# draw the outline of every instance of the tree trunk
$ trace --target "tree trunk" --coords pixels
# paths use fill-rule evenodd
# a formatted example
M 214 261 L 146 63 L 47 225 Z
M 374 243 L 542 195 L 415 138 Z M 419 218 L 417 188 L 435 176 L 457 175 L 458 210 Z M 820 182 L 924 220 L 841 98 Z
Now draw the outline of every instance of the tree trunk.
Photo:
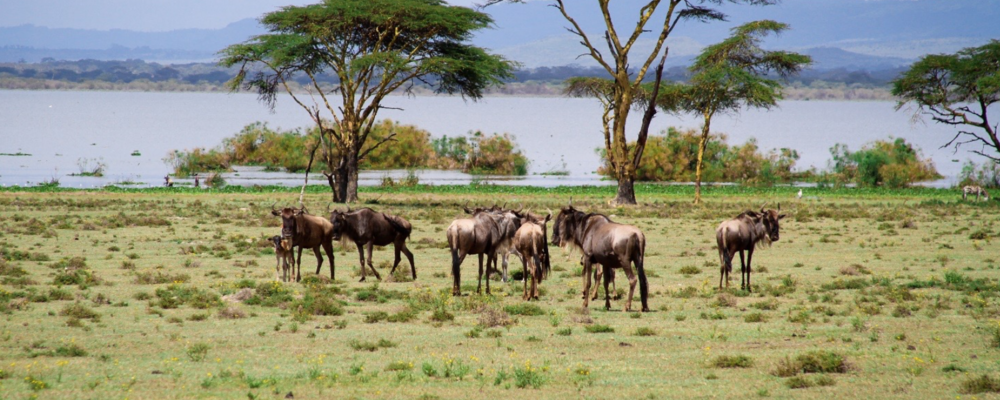
M 612 205 L 633 205 L 637 204 L 635 195 L 633 179 L 627 176 L 621 176 L 618 180 L 618 188 L 616 197 L 612 201 Z
M 700 204 L 701 200 L 701 186 L 704 154 L 707 144 L 709 133 L 710 120 L 706 118 L 705 125 L 704 123 L 701 136 L 699 143 L 696 168 L 695 191 L 695 195 L 694 204 Z
M 347 161 L 344 167 L 345 182 L 344 183 L 344 194 L 343 198 L 345 203 L 354 203 L 358 201 L 358 179 L 359 167 L 358 152 L 351 152 L 347 157 Z

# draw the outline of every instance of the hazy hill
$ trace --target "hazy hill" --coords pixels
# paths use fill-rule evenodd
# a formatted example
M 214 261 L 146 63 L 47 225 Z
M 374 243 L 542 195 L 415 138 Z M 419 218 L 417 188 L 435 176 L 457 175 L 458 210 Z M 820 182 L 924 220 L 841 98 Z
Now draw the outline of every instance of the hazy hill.
M 669 66 L 683 66 L 706 45 L 717 42 L 726 36 L 730 28 L 744 22 L 767 18 L 789 23 L 792 29 L 781 37 L 767 41 L 765 45 L 809 53 L 816 61 L 814 67 L 820 69 L 882 70 L 907 65 L 919 56 L 930 53 L 953 52 L 961 48 L 980 45 L 997 36 L 996 21 L 1000 19 L 1000 0 L 784 0 L 780 6 L 764 7 L 736 6 L 723 2 L 722 9 L 731 17 L 729 22 L 707 24 L 690 22 L 678 27 L 671 37 Z M 211 62 L 220 49 L 264 32 L 254 19 L 236 21 L 222 29 L 188 29 L 163 32 L 141 32 L 118 30 L 53 29 L 29 25 L 0 28 L 0 62 L 91 59 L 100 60 L 141 59 L 158 63 Z M 567 24 L 548 1 L 530 1 L 524 4 L 500 4 L 486 9 L 496 20 L 495 29 L 481 32 L 473 41 L 520 62 L 527 68 L 579 65 L 586 68 L 595 64 L 587 57 L 577 57 L 583 52 L 578 39 L 563 29 Z M 568 2 L 571 13 L 590 35 L 599 35 L 603 29 L 602 19 L 592 6 L 581 1 Z M 614 18 L 619 27 L 630 27 L 637 1 L 611 1 Z M 637 51 L 651 48 L 653 42 L 647 39 L 637 44 Z

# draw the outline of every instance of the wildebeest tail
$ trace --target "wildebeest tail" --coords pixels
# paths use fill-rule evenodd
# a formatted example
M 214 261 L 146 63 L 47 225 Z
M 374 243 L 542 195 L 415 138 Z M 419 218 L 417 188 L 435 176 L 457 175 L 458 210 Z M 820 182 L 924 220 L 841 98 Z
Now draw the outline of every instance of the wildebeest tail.
M 393 228 L 395 230 L 401 234 L 406 238 L 408 238 L 412 230 L 411 224 L 407 221 L 397 216 L 385 214 L 383 212 L 383 215 Z
M 729 248 L 727 241 L 728 233 L 728 226 L 723 226 L 721 234 L 721 242 L 719 250 L 723 265 L 721 266 L 724 268 L 724 272 L 728 273 L 732 273 L 732 257 L 728 254 Z
M 630 240 L 634 242 L 629 245 L 632 249 L 633 255 L 639 282 L 640 296 L 643 311 L 648 311 L 648 283 L 646 275 L 644 271 L 644 262 L 645 240 L 644 235 L 640 234 L 632 237 Z

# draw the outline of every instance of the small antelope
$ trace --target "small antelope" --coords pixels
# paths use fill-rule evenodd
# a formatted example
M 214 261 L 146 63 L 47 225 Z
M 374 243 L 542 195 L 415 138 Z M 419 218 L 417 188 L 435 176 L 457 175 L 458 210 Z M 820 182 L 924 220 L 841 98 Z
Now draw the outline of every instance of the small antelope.
M 290 273 L 295 263 L 292 248 L 291 238 L 284 238 L 281 236 L 272 236 L 271 240 L 274 244 L 277 263 L 276 268 L 276 281 L 288 282 Z M 290 274 L 294 276 L 294 271 Z
M 979 201 L 981 195 L 984 202 L 989 200 L 989 194 L 985 189 L 980 186 L 971 185 L 969 186 L 963 186 L 962 191 L 963 200 L 967 199 L 968 195 L 972 194 L 976 194 L 976 200 Z

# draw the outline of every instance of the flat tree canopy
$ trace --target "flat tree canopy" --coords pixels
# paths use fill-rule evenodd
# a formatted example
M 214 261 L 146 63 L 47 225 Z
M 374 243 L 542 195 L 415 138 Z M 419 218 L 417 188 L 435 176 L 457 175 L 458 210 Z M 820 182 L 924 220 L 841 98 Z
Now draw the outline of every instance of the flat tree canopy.
M 478 100 L 489 87 L 501 85 L 512 76 L 517 64 L 467 43 L 475 31 L 489 27 L 493 20 L 488 15 L 465 7 L 451 6 L 441 0 L 326 0 L 317 4 L 305 6 L 288 6 L 264 15 L 260 21 L 270 32 L 222 49 L 220 65 L 241 67 L 238 74 L 230 83 L 231 90 L 247 89 L 257 92 L 261 100 L 273 108 L 279 93 L 287 93 L 308 113 L 319 129 L 321 154 L 326 166 L 325 174 L 333 191 L 333 200 L 339 202 L 357 201 L 358 163 L 373 149 L 392 141 L 393 134 L 375 143 L 369 143 L 369 134 L 385 97 L 397 90 L 409 91 L 416 82 L 426 83 L 438 93 L 459 94 Z M 337 82 L 333 87 L 321 84 L 318 76 L 325 73 L 336 75 Z M 307 76 L 310 83 L 300 88 L 291 83 L 292 77 Z
M 1000 141 L 997 136 L 997 122 L 990 123 L 988 108 L 1000 100 L 1000 41 L 992 40 L 986 45 L 964 49 L 954 54 L 927 55 L 920 59 L 898 78 L 892 82 L 892 94 L 899 97 L 897 111 L 910 102 L 917 104 L 917 115 L 922 114 L 928 115 L 936 122 L 959 127 L 958 133 L 942 147 L 954 146 L 956 150 L 964 144 L 979 145 L 969 151 L 996 161 L 1000 161 Z M 961 126 L 976 128 L 968 131 Z
M 694 203 L 700 203 L 703 158 L 713 116 L 721 113 L 738 112 L 742 107 L 770 109 L 782 98 L 781 90 L 782 84 L 775 77 L 782 79 L 797 73 L 812 61 L 809 56 L 792 52 L 764 50 L 760 45 L 764 37 L 779 34 L 789 28 L 787 24 L 769 20 L 748 22 L 732 29 L 731 36 L 719 43 L 706 47 L 689 68 L 692 74 L 689 83 L 667 85 L 662 89 L 656 103 L 667 112 L 694 114 L 702 118 L 703 122 L 696 167 L 695 196 Z

